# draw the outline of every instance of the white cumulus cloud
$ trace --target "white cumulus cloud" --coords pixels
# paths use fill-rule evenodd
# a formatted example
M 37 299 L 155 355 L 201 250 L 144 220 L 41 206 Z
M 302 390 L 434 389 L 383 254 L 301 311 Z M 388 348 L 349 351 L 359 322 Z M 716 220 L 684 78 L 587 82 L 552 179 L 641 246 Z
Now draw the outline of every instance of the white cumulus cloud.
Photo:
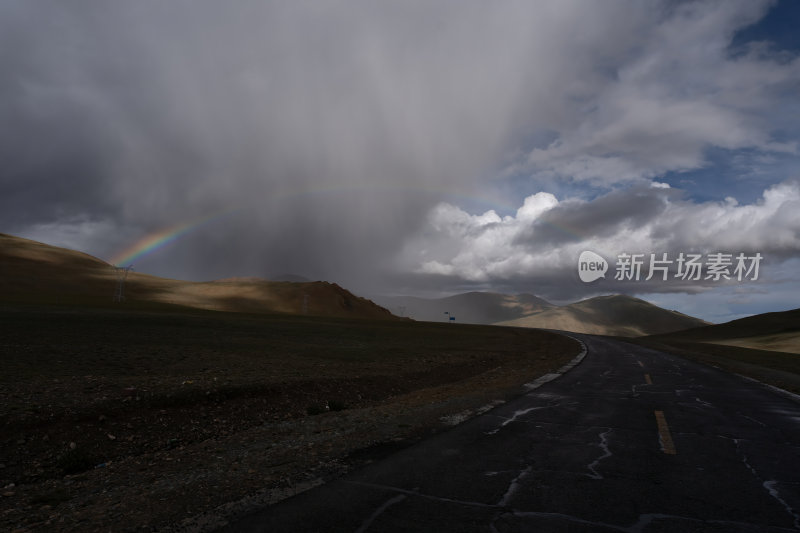
M 596 250 L 612 260 L 620 253 L 667 253 L 691 252 L 762 253 L 774 266 L 800 253 L 800 183 L 792 181 L 779 184 L 765 190 L 759 201 L 741 206 L 733 197 L 720 202 L 697 202 L 683 198 L 676 189 L 643 187 L 614 192 L 590 201 L 569 198 L 559 201 L 552 194 L 541 192 L 527 197 L 514 216 L 499 217 L 493 210 L 475 216 L 451 204 L 441 203 L 430 212 L 422 231 L 407 242 L 401 254 L 402 265 L 420 275 L 443 275 L 469 282 L 502 284 L 534 279 L 543 283 L 562 284 L 574 283 L 574 265 L 581 250 Z M 675 288 L 666 286 L 649 288 L 654 292 Z

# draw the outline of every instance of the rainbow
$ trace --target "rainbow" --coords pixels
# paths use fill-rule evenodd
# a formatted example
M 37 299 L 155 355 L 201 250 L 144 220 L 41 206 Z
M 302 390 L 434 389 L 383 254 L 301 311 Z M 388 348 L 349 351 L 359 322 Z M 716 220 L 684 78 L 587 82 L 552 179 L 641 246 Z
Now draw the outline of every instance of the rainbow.
M 116 254 L 109 262 L 116 266 L 126 266 L 164 247 L 195 230 L 211 222 L 222 218 L 238 210 L 236 209 L 228 209 L 215 214 L 179 224 L 151 233 L 143 237 L 133 244 Z

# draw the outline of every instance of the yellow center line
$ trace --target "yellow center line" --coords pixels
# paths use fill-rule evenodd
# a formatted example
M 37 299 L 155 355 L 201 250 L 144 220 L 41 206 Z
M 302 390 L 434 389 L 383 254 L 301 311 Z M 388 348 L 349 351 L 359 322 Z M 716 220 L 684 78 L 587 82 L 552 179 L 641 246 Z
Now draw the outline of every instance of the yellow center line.
M 675 455 L 677 452 L 667 423 L 665 419 L 663 411 L 654 411 L 656 419 L 661 443 L 662 451 L 666 454 Z
M 645 374 L 645 380 L 648 385 L 652 385 L 652 380 L 650 375 L 649 374 Z

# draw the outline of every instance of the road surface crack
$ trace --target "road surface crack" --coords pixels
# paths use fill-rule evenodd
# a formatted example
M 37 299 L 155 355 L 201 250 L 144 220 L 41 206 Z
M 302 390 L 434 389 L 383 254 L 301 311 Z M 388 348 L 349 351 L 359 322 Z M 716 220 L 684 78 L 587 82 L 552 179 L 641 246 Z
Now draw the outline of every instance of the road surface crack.
M 612 430 L 609 428 L 599 434 L 600 442 L 597 446 L 604 452 L 600 457 L 589 464 L 587 468 L 591 471 L 587 476 L 593 479 L 603 479 L 603 476 L 597 472 L 596 467 L 601 461 L 613 455 L 608 448 L 608 436 Z
M 504 507 L 507 506 L 510 499 L 518 489 L 520 483 L 525 477 L 529 475 L 532 470 L 532 466 L 528 466 L 517 475 L 511 482 L 507 490 L 501 499 L 498 503 L 498 506 Z
M 362 533 L 366 532 L 375 519 L 382 514 L 385 510 L 391 506 L 404 500 L 407 496 L 403 494 L 391 498 L 382 504 L 379 508 L 375 510 L 372 515 L 365 520 L 356 532 L 357 533 Z
M 544 409 L 552 406 L 538 406 L 516 411 L 511 418 L 505 418 L 503 422 L 496 428 L 490 431 L 486 432 L 487 435 L 495 434 L 501 429 L 507 425 L 515 421 L 519 417 L 534 411 Z
M 411 490 L 385 485 L 362 482 L 354 481 L 345 481 L 345 483 L 372 488 L 397 492 L 406 495 L 414 496 L 440 502 L 474 507 L 489 508 L 498 508 L 497 505 L 449 498 L 436 496 L 418 492 L 418 491 Z
M 731 439 L 735 444 L 737 453 L 741 458 L 745 466 L 749 469 L 756 479 L 762 483 L 762 487 L 767 491 L 769 495 L 781 504 L 784 508 L 793 518 L 793 524 L 796 529 L 800 529 L 800 515 L 781 497 L 779 492 L 776 487 L 778 480 L 764 480 L 749 462 L 747 456 L 739 445 L 740 439 Z

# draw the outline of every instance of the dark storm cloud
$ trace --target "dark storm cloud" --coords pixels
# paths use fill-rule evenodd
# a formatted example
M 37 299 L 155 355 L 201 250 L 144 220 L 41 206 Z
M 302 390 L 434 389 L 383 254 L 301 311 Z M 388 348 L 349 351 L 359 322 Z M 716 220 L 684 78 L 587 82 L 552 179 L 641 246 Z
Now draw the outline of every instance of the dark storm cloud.
M 488 14 L 483 7 L 465 5 L 454 17 L 444 6 L 395 6 L 380 8 L 371 3 L 240 3 L 235 9 L 212 2 L 113 2 L 14 2 L 4 4 L 0 33 L 2 56 L 4 191 L 3 229 L 15 230 L 69 221 L 81 215 L 144 232 L 189 220 L 215 209 L 238 207 L 248 220 L 216 250 L 200 247 L 168 260 L 173 270 L 199 263 L 218 263 L 222 254 L 234 268 L 285 269 L 309 268 L 331 277 L 378 262 L 396 247 L 437 198 L 416 194 L 414 190 L 470 190 L 479 175 L 492 167 L 524 101 L 518 96 L 531 72 L 517 68 L 532 40 L 511 6 Z M 499 65 L 493 60 L 505 51 L 513 52 Z M 319 196 L 318 191 L 333 191 L 331 197 Z
M 572 201 L 562 202 L 544 214 L 515 238 L 513 245 L 552 246 L 564 243 L 583 241 L 589 237 L 600 239 L 607 238 L 627 229 L 642 227 L 654 219 L 660 217 L 667 207 L 665 197 L 678 195 L 678 191 L 655 189 L 645 185 L 623 190 L 614 191 L 598 198 L 589 203 Z
M 136 266 L 151 273 L 196 279 L 291 272 L 336 281 L 356 289 L 412 285 L 429 274 L 452 288 L 471 283 L 510 285 L 529 279 L 557 288 L 564 268 L 532 251 L 584 244 L 578 236 L 587 235 L 613 243 L 669 232 L 702 242 L 686 228 L 661 222 L 672 191 L 650 190 L 640 183 L 662 173 L 703 167 L 706 147 L 792 153 L 793 131 L 776 143 L 769 124 L 758 118 L 782 103 L 800 78 L 798 60 L 750 48 L 732 59 L 725 49 L 736 29 L 757 21 L 770 4 L 756 1 L 673 3 L 618 0 L 600 3 L 562 0 L 551 2 L 286 2 L 138 1 L 134 2 L 9 0 L 0 4 L 0 173 L 0 229 L 110 257 L 146 233 L 234 208 L 233 215 L 202 228 Z M 496 215 L 477 221 L 462 210 L 439 208 L 442 198 L 477 197 L 518 206 L 529 192 L 499 192 L 506 174 L 526 181 L 525 191 L 537 191 L 538 179 L 599 184 L 607 194 L 589 203 L 537 194 L 510 223 Z M 772 219 L 791 229 L 794 219 L 788 210 Z M 430 227 L 432 218 L 453 228 Z M 714 234 L 737 239 L 721 229 Z

